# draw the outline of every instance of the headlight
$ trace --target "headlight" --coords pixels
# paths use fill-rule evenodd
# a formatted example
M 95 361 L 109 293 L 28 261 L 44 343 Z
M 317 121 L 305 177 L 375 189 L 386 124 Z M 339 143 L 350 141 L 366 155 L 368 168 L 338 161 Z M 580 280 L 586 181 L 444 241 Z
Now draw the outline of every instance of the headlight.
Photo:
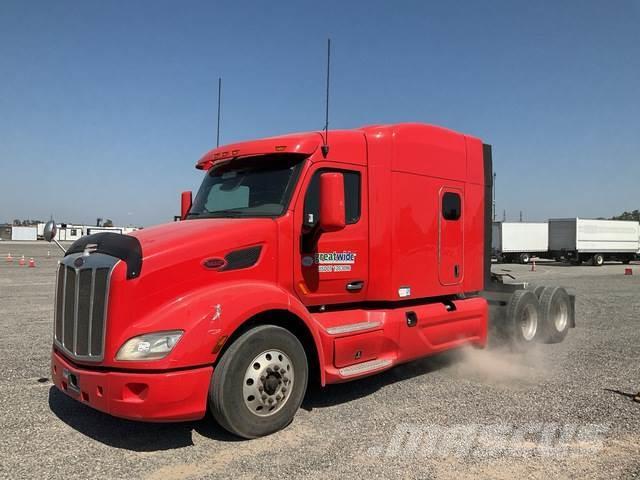
M 157 332 L 141 335 L 130 339 L 122 345 L 116 356 L 116 360 L 153 360 L 163 358 L 171 352 L 184 332 L 179 330 L 177 331 L 171 331 Z

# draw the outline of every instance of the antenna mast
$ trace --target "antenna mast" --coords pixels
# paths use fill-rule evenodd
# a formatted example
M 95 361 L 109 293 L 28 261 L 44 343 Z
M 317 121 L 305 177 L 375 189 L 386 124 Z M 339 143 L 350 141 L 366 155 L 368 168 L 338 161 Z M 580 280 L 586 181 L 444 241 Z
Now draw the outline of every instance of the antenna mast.
M 216 147 L 219 147 L 220 143 L 220 125 L 221 103 L 221 83 L 222 85 L 221 77 L 219 77 L 218 84 L 218 94 L 217 115 L 217 130 Z
M 328 138 L 329 112 L 330 71 L 331 40 L 328 37 L 327 42 L 327 59 L 326 82 L 326 101 L 325 122 L 325 126 L 324 143 L 321 148 L 322 153 L 325 158 L 327 157 L 329 151 Z

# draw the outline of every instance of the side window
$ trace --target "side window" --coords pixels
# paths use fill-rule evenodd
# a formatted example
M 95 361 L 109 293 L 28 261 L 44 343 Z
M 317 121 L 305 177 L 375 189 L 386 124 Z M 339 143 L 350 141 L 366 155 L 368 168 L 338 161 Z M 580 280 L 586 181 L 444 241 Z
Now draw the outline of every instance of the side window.
M 445 192 L 442 198 L 442 214 L 444 219 L 454 221 L 459 219 L 461 215 L 461 200 L 460 196 L 456 193 L 450 192 Z
M 344 179 L 345 197 L 345 216 L 346 224 L 354 224 L 358 222 L 361 214 L 361 196 L 360 173 L 352 171 L 340 171 L 343 175 Z M 312 227 L 318 221 L 319 203 L 319 178 L 320 174 L 330 170 L 323 169 L 316 171 L 308 186 L 304 206 L 304 217 L 303 221 L 305 226 Z

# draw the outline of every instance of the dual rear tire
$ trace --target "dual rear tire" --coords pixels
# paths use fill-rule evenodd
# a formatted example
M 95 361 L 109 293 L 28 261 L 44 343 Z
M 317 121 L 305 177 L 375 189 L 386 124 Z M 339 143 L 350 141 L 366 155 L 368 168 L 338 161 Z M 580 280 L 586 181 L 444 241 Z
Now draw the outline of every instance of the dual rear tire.
M 523 351 L 529 349 L 535 342 L 550 343 L 558 343 L 564 340 L 570 327 L 571 307 L 570 297 L 563 287 L 537 287 L 529 289 L 518 290 L 514 292 L 507 306 L 506 315 L 506 332 L 512 348 L 517 351 Z

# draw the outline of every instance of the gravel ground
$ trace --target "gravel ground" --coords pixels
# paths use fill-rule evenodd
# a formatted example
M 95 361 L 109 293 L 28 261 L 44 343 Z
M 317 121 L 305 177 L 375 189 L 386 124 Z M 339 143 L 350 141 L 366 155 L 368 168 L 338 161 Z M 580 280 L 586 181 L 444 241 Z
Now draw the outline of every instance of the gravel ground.
M 84 406 L 56 391 L 48 379 L 55 266 L 59 253 L 54 245 L 0 243 L 0 364 L 4 368 L 0 384 L 0 478 L 128 479 L 255 478 L 281 477 L 306 478 L 640 478 L 640 403 L 634 403 L 630 397 L 640 389 L 640 265 L 634 265 L 634 276 L 623 276 L 623 265 L 569 267 L 553 263 L 539 263 L 535 272 L 519 265 L 493 265 L 494 271 L 509 270 L 519 279 L 546 284 L 561 284 L 577 295 L 577 326 L 562 345 L 541 345 L 525 356 L 496 351 L 463 350 L 404 365 L 374 377 L 310 393 L 291 426 L 267 438 L 240 442 L 217 427 L 210 418 L 197 422 L 178 424 L 144 424 L 115 419 Z M 37 267 L 32 269 L 4 262 L 7 252 L 36 258 Z M 539 447 L 543 431 L 565 435 L 552 450 Z M 511 435 L 478 437 L 492 428 L 504 428 Z M 467 450 L 450 439 L 475 440 Z M 429 437 L 437 428 L 446 429 L 447 435 Z M 600 436 L 584 434 L 590 428 Z M 455 438 L 456 427 L 464 434 Z M 574 428 L 583 435 L 570 435 Z M 525 436 L 516 433 L 531 429 Z

